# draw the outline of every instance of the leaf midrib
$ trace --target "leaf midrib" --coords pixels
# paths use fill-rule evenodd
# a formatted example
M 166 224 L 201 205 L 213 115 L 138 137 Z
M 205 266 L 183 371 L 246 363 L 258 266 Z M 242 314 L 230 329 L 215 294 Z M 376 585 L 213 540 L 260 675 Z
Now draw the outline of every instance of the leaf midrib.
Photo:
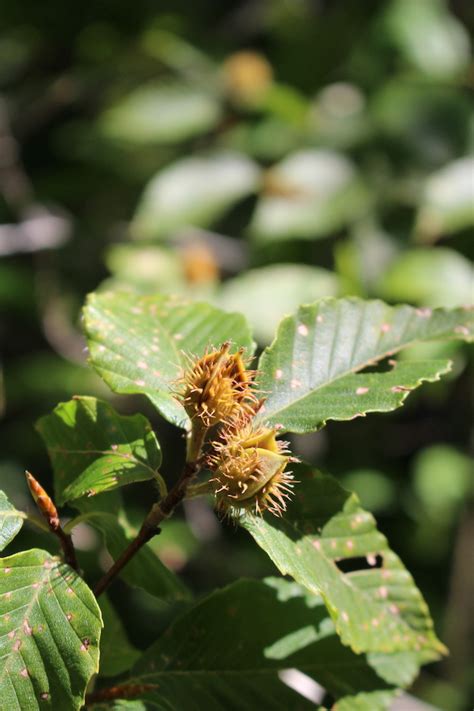
M 277 675 L 280 670 L 288 668 L 294 664 L 290 660 L 283 659 L 278 661 L 282 661 L 281 665 L 273 667 L 254 667 L 238 669 L 189 669 L 185 670 L 169 669 L 164 669 L 139 675 L 131 679 L 130 683 L 139 680 L 143 680 L 149 678 L 174 675 L 174 676 L 223 674 L 236 675 L 247 674 L 245 675 L 260 674 L 262 675 L 269 674 Z M 355 668 L 366 667 L 368 663 L 364 658 L 347 661 L 332 661 L 330 662 L 326 659 L 316 663 L 298 664 L 298 669 L 302 671 L 309 671 L 332 668 Z M 297 650 L 297 653 L 304 650 Z

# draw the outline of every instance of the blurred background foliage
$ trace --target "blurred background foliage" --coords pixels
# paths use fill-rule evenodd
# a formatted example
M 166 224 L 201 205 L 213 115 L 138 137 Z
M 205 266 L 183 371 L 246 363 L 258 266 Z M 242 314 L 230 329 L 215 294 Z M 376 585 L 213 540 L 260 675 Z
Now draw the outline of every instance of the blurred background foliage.
M 156 1 L 73 3 L 18 0 L 0 6 L 0 412 L 0 483 L 18 506 L 30 507 L 21 473 L 28 467 L 47 485 L 51 482 L 48 460 L 33 426 L 36 418 L 73 394 L 93 394 L 110 399 L 123 413 L 144 409 L 160 435 L 169 479 L 177 474 L 182 456 L 180 435 L 158 419 L 143 399 L 114 397 L 86 366 L 78 313 L 86 293 L 96 288 L 175 292 L 247 314 L 260 347 L 270 342 L 279 319 L 300 304 L 328 295 L 354 294 L 427 307 L 473 303 L 474 166 L 473 60 L 474 5 L 468 0 L 324 0 Z M 474 572 L 468 561 L 474 527 L 473 482 L 469 449 L 472 444 L 472 351 L 457 344 L 429 345 L 432 354 L 448 353 L 454 362 L 453 376 L 412 395 L 402 411 L 347 423 L 331 423 L 316 436 L 293 438 L 298 454 L 336 474 L 371 509 L 428 599 L 440 634 L 451 649 L 451 657 L 422 673 L 414 693 L 447 711 L 469 708 L 474 682 L 468 651 L 473 641 Z M 194 501 L 153 541 L 161 557 L 199 593 L 243 575 L 262 575 L 273 571 L 242 533 L 218 524 L 205 502 Z M 159 627 L 173 612 L 121 582 L 112 593 L 113 604 L 126 615 L 131 640 L 142 648 L 150 638 L 150 624 L 141 624 L 140 610 Z M 93 570 L 99 541 L 85 525 L 76 534 L 84 567 Z M 129 518 L 138 524 L 151 493 L 144 485 L 128 489 Z M 17 545 L 53 545 L 27 529 Z M 403 357 L 419 358 L 419 347 Z

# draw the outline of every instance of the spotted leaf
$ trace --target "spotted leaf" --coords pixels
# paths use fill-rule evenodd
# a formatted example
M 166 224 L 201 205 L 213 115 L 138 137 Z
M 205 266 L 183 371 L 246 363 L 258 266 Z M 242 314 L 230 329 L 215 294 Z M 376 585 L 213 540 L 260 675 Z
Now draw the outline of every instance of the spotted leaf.
M 233 352 L 242 346 L 251 354 L 253 345 L 249 328 L 243 315 L 225 312 L 205 303 L 189 303 L 161 295 L 141 297 L 131 294 L 109 292 L 102 294 L 91 294 L 85 309 L 85 328 L 90 350 L 90 362 L 113 391 L 121 393 L 144 393 L 167 420 L 186 428 L 188 419 L 183 407 L 175 397 L 179 379 L 188 363 L 186 354 L 200 356 L 212 345 L 217 346 L 230 339 Z
M 450 369 L 450 362 L 445 360 L 428 361 L 389 362 L 388 369 L 378 372 L 362 372 L 367 368 L 420 341 L 473 338 L 473 312 L 467 309 L 441 309 L 413 308 L 406 305 L 391 307 L 380 301 L 364 301 L 356 298 L 334 299 L 329 298 L 300 308 L 295 315 L 285 318 L 280 324 L 275 341 L 265 350 L 260 359 L 258 385 L 268 398 L 258 417 L 292 432 L 308 432 L 320 428 L 328 420 L 349 420 L 369 412 L 387 412 L 402 405 L 409 392 L 425 381 L 437 380 Z
M 356 496 L 343 489 L 332 477 L 318 473 L 313 474 L 303 465 L 296 467 L 296 476 L 301 482 L 295 487 L 296 495 L 283 519 L 272 517 L 267 520 L 247 515 L 240 523 L 267 553 L 282 574 L 288 574 L 313 593 L 322 596 L 343 643 L 357 652 L 379 653 L 378 663 L 384 665 L 386 653 L 413 651 L 423 653 L 428 658 L 436 658 L 445 650 L 435 634 L 427 606 L 408 571 L 395 553 L 390 550 L 386 539 L 377 529 L 372 515 L 362 509 Z
M 86 687 L 92 675 L 98 671 L 100 633 L 102 622 L 100 610 L 91 591 L 83 580 L 69 567 L 42 550 L 34 549 L 0 559 L 0 688 L 1 708 L 10 711 L 34 711 L 48 709 L 67 709 L 73 711 L 82 708 Z

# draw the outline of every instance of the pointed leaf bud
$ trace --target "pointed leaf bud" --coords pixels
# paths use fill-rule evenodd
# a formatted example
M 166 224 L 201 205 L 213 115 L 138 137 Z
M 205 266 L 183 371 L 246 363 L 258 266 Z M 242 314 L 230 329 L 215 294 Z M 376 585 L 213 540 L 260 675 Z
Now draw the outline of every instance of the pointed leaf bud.
M 25 474 L 30 492 L 39 510 L 46 520 L 52 530 L 56 530 L 59 528 L 60 524 L 58 513 L 55 505 L 45 490 L 30 472 L 26 471 Z

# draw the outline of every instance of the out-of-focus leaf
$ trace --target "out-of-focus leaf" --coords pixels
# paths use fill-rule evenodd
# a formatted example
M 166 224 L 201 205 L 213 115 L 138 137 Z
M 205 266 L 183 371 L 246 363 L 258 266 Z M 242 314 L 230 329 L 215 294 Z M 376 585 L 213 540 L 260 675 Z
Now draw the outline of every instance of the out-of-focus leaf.
M 140 697 L 157 708 L 205 708 L 217 711 L 221 709 L 260 708 L 273 711 L 313 709 L 315 705 L 284 684 L 278 672 L 290 668 L 296 668 L 320 683 L 337 698 L 361 691 L 393 691 L 393 684 L 381 678 L 378 662 L 354 653 L 341 644 L 320 597 L 306 593 L 297 585 L 281 579 L 270 579 L 264 582 L 243 580 L 213 593 L 172 623 L 164 635 L 150 647 L 132 671 L 134 682 L 151 684 Z M 404 655 L 383 655 L 386 669 L 405 664 Z M 217 635 L 219 639 L 234 640 L 235 644 L 223 644 L 216 655 L 213 641 Z M 408 684 L 418 666 L 415 660 L 409 676 L 403 680 Z M 406 657 L 417 658 L 410 653 Z
M 285 430 L 295 432 L 308 432 L 319 428 L 329 419 L 346 420 L 371 412 L 391 411 L 402 404 L 409 392 L 425 381 L 439 380 L 440 375 L 449 371 L 450 361 L 408 361 L 395 363 L 390 370 L 381 372 L 358 372 L 419 341 L 473 339 L 474 320 L 472 311 L 463 308 L 450 310 L 421 308 L 417 309 L 407 306 L 391 307 L 380 301 L 364 301 L 353 298 L 342 299 L 327 299 L 300 308 L 295 316 L 287 317 L 281 322 L 275 341 L 262 354 L 259 364 L 258 385 L 266 395 L 266 400 L 257 417 L 281 426 Z
M 334 248 L 334 253 L 337 271 L 342 283 L 343 292 L 352 295 L 371 295 L 374 290 L 374 285 L 380 280 L 380 275 L 384 273 L 396 256 L 398 249 L 395 239 L 385 232 L 377 223 L 370 219 L 360 221 L 354 225 L 349 239 L 337 243 Z
M 398 156 L 405 154 L 411 170 L 416 169 L 418 162 L 433 169 L 453 159 L 467 150 L 471 128 L 470 124 L 472 111 L 467 97 L 452 87 L 410 78 L 398 78 L 383 83 L 371 102 L 371 115 L 382 136 L 390 139 L 393 143 Z M 417 192 L 412 190 L 411 201 L 416 202 L 418 198 Z
M 339 82 L 324 87 L 319 93 L 310 110 L 309 128 L 315 139 L 323 145 L 341 149 L 347 149 L 369 138 L 372 131 L 372 123 L 366 109 L 366 99 L 360 88 L 355 85 L 345 82 Z
M 415 230 L 420 241 L 431 241 L 445 234 L 449 234 L 469 227 L 474 226 L 474 157 L 465 157 L 450 163 L 429 177 L 425 184 L 417 218 Z
M 352 163 L 344 155 L 327 150 L 308 149 L 293 153 L 271 169 L 267 175 L 264 193 L 258 202 L 249 228 L 257 243 L 263 243 L 293 238 L 305 238 L 310 239 L 324 236 L 339 229 L 352 220 L 364 214 L 367 209 L 369 200 L 367 189 Z
M 339 711 L 385 711 L 389 709 L 392 702 L 397 693 L 393 691 L 374 691 L 376 692 L 360 693 L 345 696 L 337 701 L 337 705 L 333 709 Z
M 78 710 L 83 706 L 85 689 L 93 674 L 99 670 L 99 644 L 102 622 L 100 610 L 92 593 L 84 581 L 69 567 L 42 550 L 33 549 L 0 559 L 0 596 L 2 601 L 0 631 L 0 694 L 2 707 L 9 711 L 39 711 L 46 708 Z
M 109 250 L 106 256 L 107 265 L 113 274 L 111 278 L 105 280 L 99 287 L 99 291 L 127 291 L 145 295 L 159 292 L 169 294 L 179 295 L 191 301 L 207 300 L 211 301 L 217 286 L 219 275 L 219 266 L 212 251 L 195 235 L 195 239 L 183 239 L 183 243 L 173 249 L 151 244 L 116 245 Z
M 433 520 L 443 523 L 450 519 L 452 514 L 462 502 L 474 489 L 474 482 L 472 468 L 472 462 L 468 456 L 464 455 L 449 445 L 439 444 L 424 449 L 416 457 L 414 463 L 413 483 L 414 489 L 426 512 Z
M 59 399 L 69 397 L 72 392 L 79 394 L 93 394 L 103 395 L 107 393 L 107 389 L 96 373 L 84 365 L 75 364 L 59 356 L 52 351 L 41 351 L 35 350 L 29 355 L 19 359 L 10 365 L 8 377 L 9 381 L 8 397 L 10 406 L 27 406 L 32 402 L 38 401 L 55 402 Z
M 422 305 L 452 307 L 471 303 L 474 296 L 474 268 L 468 260 L 456 251 L 444 248 L 434 249 L 415 249 L 407 251 L 399 256 L 379 281 L 376 287 L 377 292 L 385 299 L 402 302 L 406 301 Z
M 193 76 L 202 80 L 203 77 L 209 81 L 216 68 L 208 55 L 187 41 L 183 37 L 163 28 L 162 18 L 158 17 L 155 21 L 146 24 L 146 28 L 141 39 L 141 46 L 147 54 L 186 76 Z
M 172 289 L 179 292 L 184 279 L 183 271 L 178 254 L 170 249 L 156 245 L 140 245 L 118 244 L 113 246 L 107 251 L 105 259 L 107 267 L 118 280 L 125 285 L 140 289 L 151 289 L 155 292 L 168 291 Z
M 267 111 L 270 115 L 280 119 L 290 126 L 302 127 L 306 119 L 308 110 L 308 103 L 306 98 L 294 87 L 274 82 L 264 94 L 261 106 L 262 109 Z
M 298 264 L 277 264 L 248 271 L 224 284 L 217 296 L 217 301 L 221 307 L 242 312 L 253 327 L 254 333 L 260 343 L 267 344 L 274 338 L 276 329 L 282 317 L 296 310 L 300 304 L 310 302 L 323 297 L 337 295 L 339 286 L 337 275 L 325 269 Z
M 218 97 L 192 86 L 177 84 L 162 85 L 158 84 L 150 84 L 137 89 L 106 111 L 100 119 L 100 126 L 105 136 L 132 144 L 144 145 L 179 142 L 214 128 L 220 119 L 221 109 Z
M 373 517 L 361 508 L 356 496 L 341 488 L 334 478 L 318 473 L 307 473 L 307 467 L 297 466 L 295 472 L 300 482 L 295 490 L 295 496 L 283 518 L 258 518 L 252 515 L 245 515 L 240 522 L 270 557 L 282 574 L 292 576 L 295 580 L 313 593 L 321 595 L 343 643 L 357 652 L 387 653 L 400 652 L 421 652 L 429 659 L 435 659 L 445 650 L 434 633 L 428 609 L 412 578 L 398 557 L 388 546 L 386 538 L 378 532 Z M 340 561 L 352 559 L 353 565 L 348 573 L 343 572 Z M 372 658 L 372 662 L 385 666 L 388 660 L 384 656 Z M 361 563 L 362 557 L 367 557 L 367 566 Z M 391 672 L 385 668 L 385 674 L 396 673 L 396 669 Z M 382 561 L 377 568 L 377 556 Z
M 390 508 L 395 501 L 397 495 L 395 486 L 391 478 L 379 471 L 371 469 L 355 469 L 345 474 L 342 480 L 344 487 L 356 493 L 362 505 L 373 513 Z
M 445 0 L 392 0 L 386 15 L 386 24 L 392 39 L 397 45 L 404 56 L 413 66 L 424 74 L 437 79 L 446 79 L 458 75 L 468 68 L 470 60 L 470 44 L 469 35 L 463 24 L 451 13 Z
M 125 672 L 136 662 L 141 653 L 129 642 L 119 616 L 110 602 L 107 595 L 101 595 L 99 603 L 102 614 L 104 624 L 104 628 L 100 642 L 100 668 L 99 672 L 101 676 L 116 676 Z
M 131 231 L 133 236 L 140 239 L 162 238 L 180 228 L 193 225 L 207 227 L 223 215 L 230 207 L 241 199 L 253 193 L 258 187 L 260 176 L 260 168 L 249 158 L 236 152 L 222 151 L 207 156 L 186 158 L 167 167 L 158 173 L 146 187 L 131 224 Z
M 231 341 L 235 349 L 242 345 L 250 355 L 253 349 L 253 344 L 249 329 L 244 317 L 240 314 L 224 312 L 206 303 L 189 303 L 161 295 L 139 297 L 132 294 L 110 292 L 90 295 L 85 310 L 85 328 L 90 350 L 90 361 L 104 380 L 117 393 L 145 393 L 166 419 L 180 426 L 186 426 L 188 419 L 184 409 L 175 396 L 178 379 L 189 363 L 185 355 L 201 356 L 211 346 L 218 346 L 227 340 Z
M 161 450 L 148 420 L 140 414 L 129 416 L 119 416 L 108 403 L 89 397 L 77 397 L 68 402 L 59 404 L 51 414 L 43 417 L 37 422 L 37 427 L 47 447 L 56 475 L 55 492 L 59 504 L 86 496 L 91 496 L 139 481 L 161 478 L 158 472 L 161 461 Z
M 265 115 L 261 120 L 250 123 L 239 122 L 225 134 L 222 139 L 229 148 L 237 151 L 241 151 L 255 158 L 266 161 L 273 161 L 281 159 L 288 153 L 294 150 L 299 146 L 301 139 L 301 130 L 278 117 Z
M 10 502 L 4 492 L 0 490 L 0 551 L 2 551 L 15 537 L 22 527 L 24 517 L 15 508 Z

